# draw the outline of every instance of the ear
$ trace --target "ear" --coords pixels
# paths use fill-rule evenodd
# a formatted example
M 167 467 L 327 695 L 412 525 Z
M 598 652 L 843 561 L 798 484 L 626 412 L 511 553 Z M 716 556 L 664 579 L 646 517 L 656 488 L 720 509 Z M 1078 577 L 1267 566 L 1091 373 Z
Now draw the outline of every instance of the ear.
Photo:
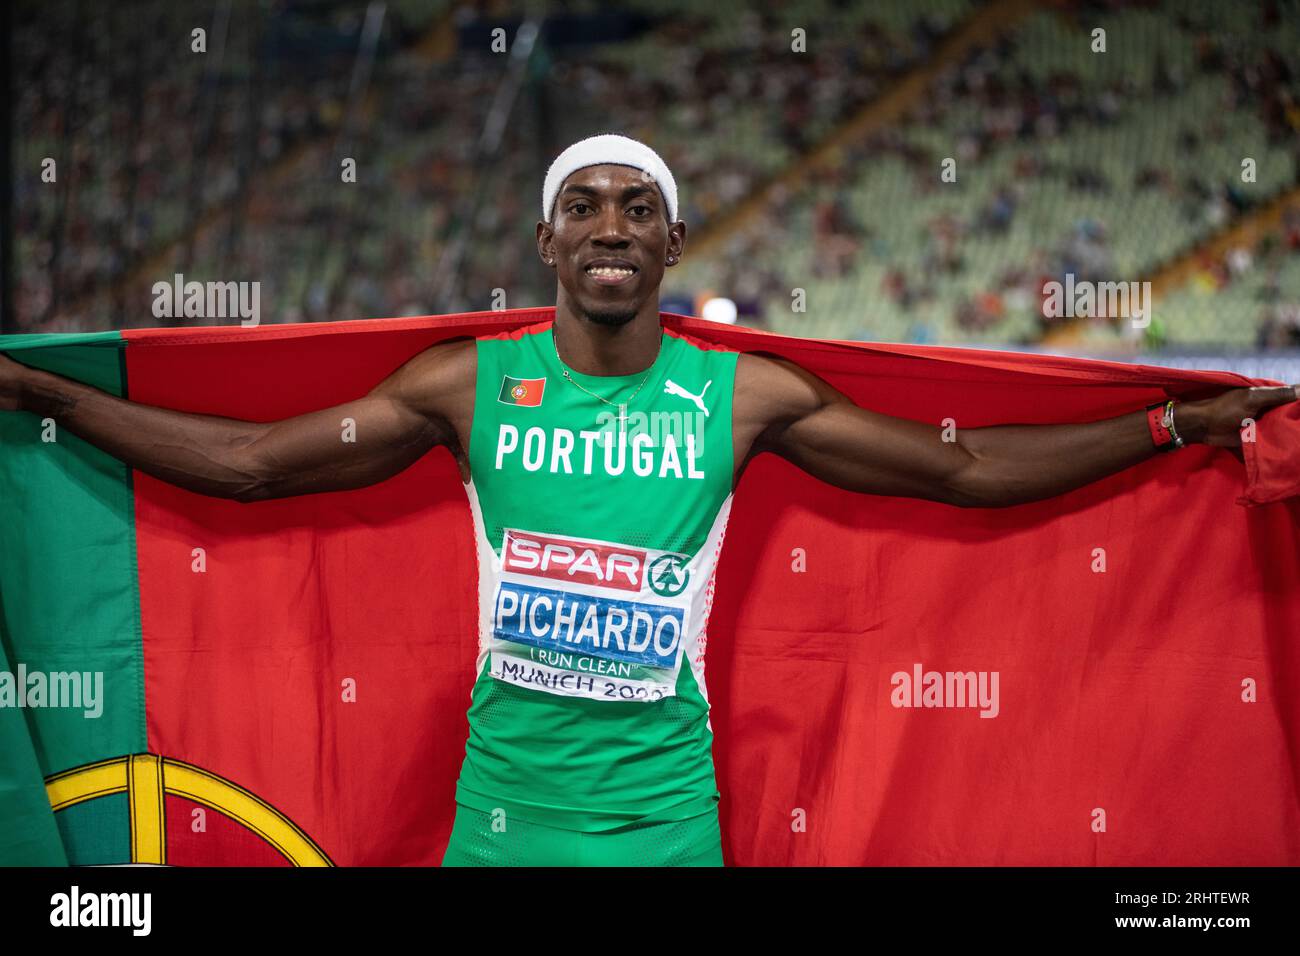
M 557 256 L 554 246 L 554 230 L 551 224 L 544 221 L 537 221 L 536 233 L 537 248 L 541 259 L 548 267 L 554 268 Z
M 685 221 L 679 221 L 670 225 L 668 233 L 667 255 L 674 258 L 672 265 L 680 264 L 683 256 L 687 229 Z

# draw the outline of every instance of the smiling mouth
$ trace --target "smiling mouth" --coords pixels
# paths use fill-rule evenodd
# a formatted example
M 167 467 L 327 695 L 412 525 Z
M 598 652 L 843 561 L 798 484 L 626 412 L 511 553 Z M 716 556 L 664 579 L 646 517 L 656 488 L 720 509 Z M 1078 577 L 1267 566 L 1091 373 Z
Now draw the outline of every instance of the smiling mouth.
M 583 271 L 600 285 L 619 285 L 629 280 L 637 271 L 634 267 L 628 266 L 598 265 L 590 265 Z

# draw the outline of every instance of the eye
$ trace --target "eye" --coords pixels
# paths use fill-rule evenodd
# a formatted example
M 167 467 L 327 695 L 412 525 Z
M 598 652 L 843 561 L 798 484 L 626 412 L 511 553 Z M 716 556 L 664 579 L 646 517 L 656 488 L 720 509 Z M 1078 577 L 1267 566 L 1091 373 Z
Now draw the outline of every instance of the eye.
M 580 210 L 585 209 L 590 209 L 591 207 L 587 202 L 579 201 L 570 206 L 570 212 L 581 215 L 582 214 Z
M 635 215 L 642 216 L 649 215 L 652 211 L 649 206 L 642 204 L 638 204 L 629 210 Z

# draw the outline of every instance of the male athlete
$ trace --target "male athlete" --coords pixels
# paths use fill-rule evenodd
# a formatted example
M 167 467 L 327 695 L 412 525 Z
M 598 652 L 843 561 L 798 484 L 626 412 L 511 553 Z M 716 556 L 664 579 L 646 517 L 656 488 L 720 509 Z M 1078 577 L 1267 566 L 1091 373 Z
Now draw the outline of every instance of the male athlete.
M 977 427 L 944 442 L 939 427 L 871 412 L 789 361 L 719 348 L 665 328 L 658 309 L 663 270 L 681 261 L 686 237 L 671 173 L 652 149 L 620 136 L 596 136 L 564 150 L 547 174 L 536 238 L 540 258 L 557 274 L 555 319 L 497 335 L 440 343 L 416 355 L 356 401 L 272 423 L 254 423 L 140 405 L 0 356 L 0 408 L 47 416 L 135 469 L 196 492 L 245 502 L 362 487 L 393 477 L 439 444 L 454 455 L 467 490 L 479 548 L 480 647 L 447 865 L 720 865 L 722 861 L 703 658 L 712 586 L 734 488 L 748 461 L 762 452 L 776 453 L 824 481 L 855 492 L 929 499 L 962 507 L 1000 507 L 1058 495 L 1190 441 L 1235 448 L 1243 420 L 1297 398 L 1295 387 L 1238 388 L 1203 401 L 1165 404 L 1089 424 Z M 340 419 L 355 419 L 356 443 L 340 441 Z

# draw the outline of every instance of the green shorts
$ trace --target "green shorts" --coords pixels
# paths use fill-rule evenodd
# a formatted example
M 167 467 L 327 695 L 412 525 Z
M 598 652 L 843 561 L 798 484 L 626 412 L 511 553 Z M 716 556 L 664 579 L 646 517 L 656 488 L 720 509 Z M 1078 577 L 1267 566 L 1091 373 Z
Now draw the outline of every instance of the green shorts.
M 494 827 L 491 814 L 458 804 L 450 840 L 441 865 L 446 866 L 532 866 L 555 867 L 582 866 L 723 866 L 717 809 L 687 820 L 622 827 L 594 833 L 563 829 L 511 819 Z

